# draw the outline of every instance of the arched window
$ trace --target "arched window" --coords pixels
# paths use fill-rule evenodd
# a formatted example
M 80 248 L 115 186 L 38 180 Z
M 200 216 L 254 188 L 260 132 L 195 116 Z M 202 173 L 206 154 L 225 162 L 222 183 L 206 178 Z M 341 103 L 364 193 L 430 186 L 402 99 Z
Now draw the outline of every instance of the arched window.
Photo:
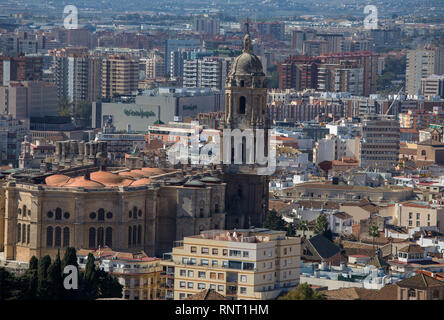
M 199 205 L 200 209 L 199 211 L 199 215 L 202 219 L 204 216 L 204 208 L 205 204 L 204 201 L 200 201 Z
M 133 217 L 132 216 L 132 211 L 130 209 L 129 214 L 129 218 Z
M 142 212 L 139 208 L 138 212 L 138 216 L 141 217 L 142 217 Z
M 138 227 L 138 232 L 137 243 L 140 245 L 142 242 L 142 227 L 140 224 Z
M 426 150 L 422 150 L 421 153 L 422 156 L 425 156 L 426 154 Z
M 54 243 L 55 247 L 61 247 L 61 227 L 56 227 L 55 230 L 55 239 Z
M 112 229 L 113 228 L 110 227 L 106 228 L 105 243 L 105 245 L 111 248 L 112 246 Z
M 22 226 L 22 243 L 25 243 L 26 241 L 26 226 L 24 223 Z
M 240 82 L 240 87 L 244 87 L 245 86 L 245 82 L 246 81 L 242 80 Z
M 98 221 L 104 221 L 105 217 L 105 210 L 102 208 L 101 207 L 98 211 Z
M 133 210 L 133 218 L 136 219 L 137 219 L 137 209 L 138 211 L 137 207 L 134 207 Z
M 67 247 L 69 246 L 70 238 L 70 231 L 69 227 L 65 227 L 63 230 L 63 247 Z
M 46 246 L 48 247 L 52 247 L 53 245 L 53 227 L 49 226 L 48 228 L 47 226 L 46 242 Z
M 97 246 L 99 247 L 103 247 L 104 245 L 104 230 L 101 226 L 99 229 L 98 227 L 97 234 Z
M 27 244 L 31 243 L 30 242 L 30 225 L 28 225 L 27 228 Z
M 27 216 L 26 215 L 26 210 L 27 208 L 25 204 L 23 207 L 23 217 Z
M 133 227 L 129 226 L 128 231 L 128 246 L 130 247 L 132 243 L 132 228 Z
M 21 215 L 22 210 L 19 208 L 18 211 L 18 215 Z
M 409 299 L 411 297 L 416 297 L 416 290 L 412 288 L 408 290 L 408 295 Z
M 246 108 L 246 98 L 243 96 L 241 96 L 239 102 L 239 114 L 245 114 Z
M 95 248 L 95 241 L 96 235 L 95 228 L 90 228 L 89 231 L 89 248 L 91 249 Z
M 61 208 L 57 208 L 56 211 L 55 216 L 55 220 L 61 220 L 62 218 L 62 212 Z
M 52 211 L 48 211 L 47 213 L 47 217 L 50 218 L 54 217 L 53 216 L 53 212 Z
M 137 242 L 137 227 L 135 226 L 133 226 L 133 234 L 132 243 L 135 245 Z
M 20 222 L 17 226 L 17 242 L 20 242 L 21 240 L 21 226 Z

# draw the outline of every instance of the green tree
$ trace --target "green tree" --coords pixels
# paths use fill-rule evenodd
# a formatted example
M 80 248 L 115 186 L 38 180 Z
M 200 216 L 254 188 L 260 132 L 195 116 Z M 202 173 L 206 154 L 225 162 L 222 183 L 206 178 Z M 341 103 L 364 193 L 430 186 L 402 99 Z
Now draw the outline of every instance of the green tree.
M 61 264 L 60 256 L 60 252 L 58 252 L 56 257 L 54 261 L 48 269 L 49 298 L 54 299 L 60 299 L 60 298 L 63 294 L 63 280 Z
M 306 220 L 303 220 L 299 221 L 299 222 L 297 226 L 297 230 L 299 230 L 303 231 L 303 236 L 305 236 L 305 231 L 308 231 L 309 230 L 308 226 L 308 222 Z
M 279 230 L 286 231 L 286 224 L 284 220 L 279 216 L 278 216 L 277 212 L 273 209 L 274 210 L 269 211 L 266 216 L 264 222 L 263 227 L 272 230 Z
M 22 277 L 25 284 L 24 295 L 24 299 L 36 299 L 37 295 L 38 283 L 38 259 L 34 256 L 32 256 L 29 263 L 29 267 L 28 269 Z
M 278 299 L 281 300 L 326 300 L 325 296 L 322 292 L 318 291 L 314 291 L 307 283 L 301 283 L 303 284 L 299 284 L 297 288 L 291 291 L 284 296 Z
M 286 235 L 290 237 L 292 237 L 296 236 L 296 231 L 295 227 L 293 223 L 288 223 L 287 228 L 287 233 Z
M 316 223 L 314 228 L 314 232 L 317 234 L 323 234 L 328 230 L 329 226 L 328 219 L 327 221 L 327 216 L 324 214 L 320 214 L 316 220 Z
M 99 281 L 95 264 L 95 259 L 93 254 L 89 252 L 87 260 L 86 268 L 82 278 L 82 294 L 84 298 L 89 299 L 96 299 L 98 295 L 98 283 Z
M 119 283 L 117 279 L 108 273 L 104 271 L 99 269 L 98 271 L 97 269 L 98 283 L 99 297 L 102 298 L 121 298 L 122 296 L 122 292 L 123 286 Z
M 73 107 L 73 116 L 76 122 L 84 126 L 92 125 L 91 124 L 92 104 L 91 102 L 83 101 L 82 101 L 78 103 Z
M 58 115 L 64 117 L 68 117 L 72 116 L 73 109 L 73 105 L 67 97 L 63 97 L 58 100 Z
M 378 226 L 374 225 L 371 225 L 369 228 L 369 236 L 372 237 L 373 249 L 375 246 L 375 238 L 379 237 L 379 230 Z
M 62 272 L 66 266 L 71 265 L 72 265 L 78 268 L 78 264 L 77 260 L 76 249 L 73 247 L 67 247 L 65 251 L 64 257 L 62 261 Z
M 46 255 L 39 260 L 38 265 L 38 279 L 37 294 L 40 299 L 45 299 L 49 298 L 49 285 L 47 277 L 48 273 L 48 269 L 51 265 L 51 261 L 50 256 Z

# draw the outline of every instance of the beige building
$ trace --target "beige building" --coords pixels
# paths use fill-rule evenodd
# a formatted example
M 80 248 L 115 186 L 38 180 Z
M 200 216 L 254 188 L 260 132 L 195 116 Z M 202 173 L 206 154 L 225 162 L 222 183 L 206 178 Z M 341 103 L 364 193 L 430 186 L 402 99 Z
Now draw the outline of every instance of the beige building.
M 63 174 L 58 174 L 38 177 L 34 180 L 10 180 L 4 185 L 5 217 L 4 259 L 28 262 L 33 254 L 38 258 L 48 254 L 54 258 L 58 251 L 70 246 L 81 248 L 95 249 L 106 245 L 116 251 L 135 252 L 143 251 L 152 257 L 170 251 L 173 242 L 186 236 L 198 234 L 202 230 L 223 229 L 225 225 L 225 196 L 226 184 L 215 177 L 205 177 L 195 181 L 190 177 L 185 178 L 181 172 L 167 173 L 157 168 L 144 168 L 137 170 L 124 170 L 114 173 L 102 170 L 89 172 L 85 168 L 68 170 Z
M 385 216 L 391 216 L 395 225 L 408 228 L 423 227 L 432 227 L 436 226 L 440 232 L 444 232 L 444 207 L 435 205 L 430 205 L 426 202 L 414 201 L 408 201 L 406 202 L 397 203 L 393 206 L 388 207 L 380 213 Z
M 274 299 L 281 293 L 295 288 L 299 284 L 300 264 L 300 238 L 286 237 L 284 231 L 273 231 L 266 229 L 241 229 L 233 231 L 212 230 L 203 232 L 199 235 L 186 237 L 173 248 L 172 259 L 175 264 L 174 289 L 174 300 L 182 300 L 205 289 L 212 289 L 223 295 L 235 300 L 261 300 Z
M 421 85 L 421 79 L 426 78 L 434 74 L 439 74 L 437 72 L 439 68 L 437 61 L 439 54 L 439 50 L 435 49 L 426 49 L 422 50 L 409 50 L 407 54 L 406 77 L 406 90 L 407 94 L 413 95 L 417 95 L 420 93 Z
M 424 78 L 421 79 L 421 94 L 428 97 L 433 96 L 438 96 L 442 98 L 444 98 L 444 75 L 431 75 L 431 76 Z
M 111 56 L 104 59 L 102 63 L 102 98 L 111 98 L 117 95 L 131 95 L 138 89 L 139 69 L 139 61 L 130 57 L 122 56 Z
M 89 252 L 93 254 L 100 268 L 114 276 L 123 287 L 122 294 L 122 298 L 126 300 L 158 300 L 163 299 L 164 293 L 160 286 L 160 277 L 162 270 L 161 259 L 149 257 L 143 252 L 132 253 L 128 252 L 116 252 L 107 247 L 94 250 L 88 250 L 82 249 L 77 251 L 79 267 L 85 269 Z
M 10 82 L 9 86 L 0 86 L 0 114 L 4 113 L 9 114 L 18 119 L 23 120 L 29 119 L 31 117 L 40 117 L 57 115 L 58 110 L 57 87 L 53 84 L 40 81 L 23 81 L 21 82 Z

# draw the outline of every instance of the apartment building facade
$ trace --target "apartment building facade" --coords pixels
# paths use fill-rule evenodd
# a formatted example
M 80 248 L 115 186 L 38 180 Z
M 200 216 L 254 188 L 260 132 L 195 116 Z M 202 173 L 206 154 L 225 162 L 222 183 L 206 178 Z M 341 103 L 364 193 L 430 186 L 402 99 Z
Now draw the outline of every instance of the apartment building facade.
M 102 64 L 102 98 L 111 98 L 117 95 L 131 95 L 138 90 L 139 70 L 139 61 L 130 57 L 117 55 L 104 58 Z
M 295 288 L 299 282 L 300 256 L 300 238 L 286 237 L 284 231 L 273 231 L 266 229 L 242 229 L 234 231 L 216 230 L 204 231 L 199 235 L 186 237 L 173 248 L 172 259 L 175 263 L 174 286 L 174 300 L 180 300 L 206 289 L 214 289 L 219 293 L 234 300 L 264 300 L 276 298 L 279 294 Z

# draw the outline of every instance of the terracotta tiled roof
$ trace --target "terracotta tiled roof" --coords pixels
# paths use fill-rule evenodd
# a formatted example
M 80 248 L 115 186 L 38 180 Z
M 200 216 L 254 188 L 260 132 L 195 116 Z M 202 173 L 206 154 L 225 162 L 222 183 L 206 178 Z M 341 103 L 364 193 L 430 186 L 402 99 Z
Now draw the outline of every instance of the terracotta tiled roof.
M 401 281 L 396 283 L 396 285 L 402 288 L 406 288 L 425 289 L 431 287 L 435 287 L 444 286 L 444 283 L 440 281 L 421 273 L 417 275 L 407 279 L 405 279 Z
M 399 252 L 414 253 L 424 253 L 424 249 L 420 246 L 415 244 L 416 245 L 409 245 L 398 250 Z
M 323 291 L 328 300 L 397 300 L 397 287 L 393 284 L 389 284 L 378 290 L 359 288 L 342 288 L 342 289 Z

